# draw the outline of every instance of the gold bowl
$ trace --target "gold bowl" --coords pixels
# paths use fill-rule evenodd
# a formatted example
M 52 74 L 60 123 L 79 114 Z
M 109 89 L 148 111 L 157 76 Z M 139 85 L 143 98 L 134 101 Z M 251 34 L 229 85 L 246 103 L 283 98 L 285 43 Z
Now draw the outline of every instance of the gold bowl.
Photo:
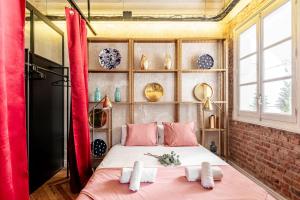
M 162 86 L 158 83 L 148 83 L 145 88 L 144 92 L 145 96 L 146 97 L 148 101 L 153 102 L 157 102 L 164 94 L 164 90 Z

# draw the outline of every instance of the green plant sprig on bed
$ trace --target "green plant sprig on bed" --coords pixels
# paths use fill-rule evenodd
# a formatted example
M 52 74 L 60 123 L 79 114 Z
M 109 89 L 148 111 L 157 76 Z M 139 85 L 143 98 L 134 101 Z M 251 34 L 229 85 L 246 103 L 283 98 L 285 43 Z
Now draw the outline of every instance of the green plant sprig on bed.
M 160 156 L 159 155 L 155 155 L 150 153 L 144 154 L 150 156 L 157 158 L 160 163 L 161 164 L 166 167 L 168 166 L 175 165 L 173 166 L 181 165 L 181 163 L 179 159 L 179 155 L 175 155 L 177 154 L 173 151 L 171 151 L 171 154 L 164 154 Z

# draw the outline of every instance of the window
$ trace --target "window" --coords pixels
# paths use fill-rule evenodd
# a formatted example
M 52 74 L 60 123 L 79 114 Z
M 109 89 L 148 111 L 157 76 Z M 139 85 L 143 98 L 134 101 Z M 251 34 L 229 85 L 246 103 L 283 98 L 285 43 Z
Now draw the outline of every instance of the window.
M 239 103 L 240 101 L 239 107 L 240 111 L 244 111 L 257 112 L 257 36 L 256 38 L 257 32 L 257 25 L 255 24 L 240 34 L 239 41 L 239 99 Z
M 292 59 L 293 55 L 292 50 L 292 10 L 291 1 L 289 1 L 271 13 L 262 18 L 262 38 L 263 42 L 262 53 L 262 92 L 263 96 L 262 101 L 263 102 L 262 109 L 263 113 L 275 113 L 285 115 L 292 115 L 292 92 L 291 88 L 293 83 L 292 76 Z
M 293 16 L 293 4 L 291 0 L 282 3 L 276 6 L 272 5 L 260 13 L 260 15 L 254 18 L 236 30 L 236 59 L 237 79 L 235 89 L 235 116 L 245 116 L 256 119 L 258 121 L 270 120 L 275 120 L 283 122 L 296 122 L 296 94 L 295 61 L 296 41 L 293 32 L 293 24 L 295 24 Z

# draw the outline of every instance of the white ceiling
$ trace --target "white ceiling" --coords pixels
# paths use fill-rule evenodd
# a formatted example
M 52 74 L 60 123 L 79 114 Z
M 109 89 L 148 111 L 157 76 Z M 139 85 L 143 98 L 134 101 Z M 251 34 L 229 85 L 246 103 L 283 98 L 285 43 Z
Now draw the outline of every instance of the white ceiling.
M 170 16 L 174 15 L 191 16 L 205 16 L 209 17 L 214 16 L 222 12 L 222 11 L 232 0 L 90 0 L 91 10 L 91 16 L 111 16 L 122 15 L 122 11 L 132 11 L 133 16 Z M 67 0 L 28 0 L 42 12 L 47 15 L 64 15 L 64 7 L 69 5 Z M 76 2 L 83 12 L 87 15 L 87 0 L 76 0 Z

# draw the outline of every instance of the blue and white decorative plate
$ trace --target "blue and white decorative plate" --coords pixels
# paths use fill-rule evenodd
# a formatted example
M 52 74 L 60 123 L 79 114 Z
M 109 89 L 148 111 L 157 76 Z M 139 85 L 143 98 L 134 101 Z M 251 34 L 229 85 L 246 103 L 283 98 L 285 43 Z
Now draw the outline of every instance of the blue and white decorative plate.
M 121 60 L 121 56 L 120 52 L 116 49 L 110 48 L 106 48 L 102 50 L 101 50 L 99 54 L 99 62 L 102 67 L 107 69 L 109 70 L 114 69 L 120 64 Z
M 106 143 L 103 140 L 99 139 L 95 139 L 92 144 L 91 147 L 92 145 L 92 152 L 95 157 L 100 157 L 104 155 L 105 155 L 107 147 Z
M 200 55 L 202 56 L 198 57 L 197 62 L 198 67 L 204 69 L 208 69 L 212 68 L 214 64 L 214 60 L 213 60 L 212 56 L 211 56 L 208 54 L 203 54 L 205 55 Z

